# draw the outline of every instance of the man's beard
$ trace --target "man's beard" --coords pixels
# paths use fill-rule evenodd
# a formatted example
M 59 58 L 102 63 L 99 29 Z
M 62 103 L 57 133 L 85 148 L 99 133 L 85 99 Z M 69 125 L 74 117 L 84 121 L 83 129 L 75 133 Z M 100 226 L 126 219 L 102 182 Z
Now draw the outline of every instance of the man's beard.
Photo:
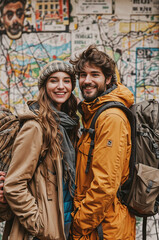
M 85 94 L 83 89 L 86 87 L 86 86 L 85 84 L 81 89 L 81 92 L 84 99 L 85 100 L 88 102 L 91 102 L 92 101 L 101 95 L 105 90 L 105 85 L 101 88 L 98 89 L 97 85 L 96 87 L 95 85 L 96 91 L 93 95 L 88 96 L 90 95 L 86 93 Z M 87 86 L 91 86 L 92 85 L 87 85 Z
M 21 24 L 17 24 L 15 25 L 14 25 L 8 28 L 8 30 L 6 31 L 9 38 L 13 39 L 17 39 L 21 37 L 23 29 L 23 26 L 19 25 Z

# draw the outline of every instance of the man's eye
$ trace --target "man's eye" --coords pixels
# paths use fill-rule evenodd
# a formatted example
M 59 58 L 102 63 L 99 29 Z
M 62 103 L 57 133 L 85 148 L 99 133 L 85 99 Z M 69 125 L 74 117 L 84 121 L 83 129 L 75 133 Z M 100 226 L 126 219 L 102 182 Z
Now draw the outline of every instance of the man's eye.
M 80 77 L 86 77 L 86 74 L 80 74 Z
M 24 13 L 23 9 L 18 9 L 16 12 L 17 17 L 20 18 L 21 18 Z
M 98 77 L 100 75 L 98 74 L 93 74 L 94 77 Z
M 8 11 L 6 14 L 8 19 L 11 20 L 14 14 L 12 11 Z

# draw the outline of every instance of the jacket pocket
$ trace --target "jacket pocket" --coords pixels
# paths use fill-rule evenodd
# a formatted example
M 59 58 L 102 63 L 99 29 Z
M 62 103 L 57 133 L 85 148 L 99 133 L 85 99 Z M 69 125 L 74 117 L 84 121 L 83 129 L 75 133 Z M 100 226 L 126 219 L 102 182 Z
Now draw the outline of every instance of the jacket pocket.
M 57 175 L 41 167 L 39 172 L 38 187 L 37 194 L 37 198 L 39 210 L 40 219 L 44 228 L 40 230 L 39 236 L 40 238 L 49 240 L 50 239 L 60 239 L 61 235 L 60 231 L 62 230 L 60 228 L 61 224 L 61 219 L 59 216 L 59 203 L 58 199 L 57 182 Z
M 81 144 L 78 149 L 79 151 L 77 158 L 78 161 L 76 165 L 77 166 L 76 177 L 76 184 L 80 184 L 81 185 L 83 190 L 82 193 L 85 194 L 85 193 L 90 186 L 90 182 L 93 180 L 92 163 L 93 159 L 91 154 L 90 158 L 88 158 L 90 145 L 88 142 L 88 144 L 84 143 L 86 144 Z M 86 173 L 86 169 L 88 170 L 88 174 Z M 81 167 L 82 165 L 82 169 Z
M 47 198 L 50 202 L 52 200 L 56 201 L 58 199 L 56 198 L 57 192 L 57 177 L 56 173 L 51 172 L 48 168 L 47 171 L 47 172 L 46 174 L 42 168 L 40 171 L 42 176 L 43 176 L 46 181 L 46 186 Z
M 141 164 L 136 164 L 136 171 L 134 179 L 133 192 L 132 197 L 130 203 L 130 207 L 131 207 L 136 210 L 142 215 L 153 215 L 155 214 L 157 210 L 156 199 L 159 193 L 159 169 L 154 168 L 140 163 Z

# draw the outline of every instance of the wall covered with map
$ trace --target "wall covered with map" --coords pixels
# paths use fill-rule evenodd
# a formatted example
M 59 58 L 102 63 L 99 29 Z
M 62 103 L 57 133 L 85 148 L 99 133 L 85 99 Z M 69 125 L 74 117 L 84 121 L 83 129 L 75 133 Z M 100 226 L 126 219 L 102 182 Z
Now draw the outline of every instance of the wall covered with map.
M 34 1 L 27 0 L 25 3 L 23 27 L 21 29 L 22 35 L 16 39 L 15 35 L 10 37 L 7 33 L 4 21 L 3 13 L 5 6 L 1 12 L 0 45 L 0 104 L 7 106 L 14 110 L 21 107 L 28 99 L 36 97 L 38 92 L 37 85 L 37 80 L 39 71 L 44 64 L 55 59 L 61 59 L 67 61 L 76 54 L 91 44 L 97 44 L 100 48 L 108 53 L 116 62 L 122 83 L 129 87 L 134 94 L 136 101 L 140 101 L 149 98 L 159 99 L 159 16 L 156 12 L 159 7 L 158 1 L 126 1 L 126 5 L 123 0 L 118 0 L 116 4 L 111 1 L 90 1 L 61 1 L 44 1 L 40 0 Z M 1 6 L 5 1 L 1 0 Z M 78 94 L 78 86 L 76 90 Z M 120 8 L 121 5 L 125 7 Z

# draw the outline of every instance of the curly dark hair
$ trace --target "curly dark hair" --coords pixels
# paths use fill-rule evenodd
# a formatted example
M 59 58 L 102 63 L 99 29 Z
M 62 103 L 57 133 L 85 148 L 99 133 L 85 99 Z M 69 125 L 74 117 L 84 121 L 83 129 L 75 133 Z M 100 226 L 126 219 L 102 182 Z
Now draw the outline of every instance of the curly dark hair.
M 0 3 L 0 10 L 2 14 L 3 12 L 3 8 L 10 3 L 12 3 L 21 2 L 24 8 L 25 6 L 27 1 L 25 0 L 2 0 Z
M 72 60 L 71 58 L 70 63 L 75 66 L 74 67 L 75 71 L 79 78 L 80 72 L 82 72 L 83 71 L 86 63 L 87 63 L 91 66 L 95 65 L 97 67 L 101 68 L 102 71 L 106 79 L 110 77 L 112 77 L 109 86 L 107 86 L 108 88 L 112 86 L 116 81 L 115 67 L 116 65 L 115 63 L 105 52 L 98 50 L 96 45 L 90 45 L 86 50 L 81 53 L 78 57 L 76 56 L 75 60 Z

